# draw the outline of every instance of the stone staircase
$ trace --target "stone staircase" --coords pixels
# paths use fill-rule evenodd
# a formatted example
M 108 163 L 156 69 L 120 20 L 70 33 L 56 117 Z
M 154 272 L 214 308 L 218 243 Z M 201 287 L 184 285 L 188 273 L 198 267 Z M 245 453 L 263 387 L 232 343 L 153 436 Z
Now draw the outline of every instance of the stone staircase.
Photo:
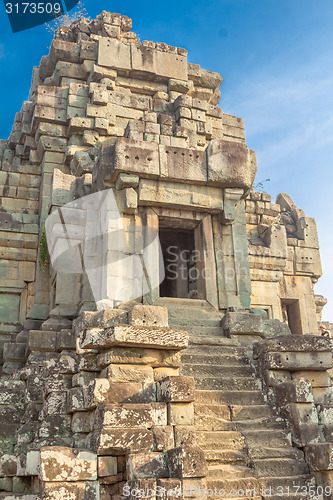
M 179 305 L 163 298 L 169 310 L 170 326 L 185 329 L 190 332 L 191 340 L 190 346 L 182 356 L 182 375 L 194 376 L 196 387 L 195 414 L 195 425 L 197 444 L 204 450 L 209 469 L 208 480 L 208 488 L 221 492 L 213 498 L 249 498 L 268 500 L 289 499 L 300 500 L 305 498 L 320 500 L 320 495 L 311 495 L 309 488 L 315 486 L 315 479 L 310 473 L 302 451 L 291 445 L 291 437 L 283 420 L 277 416 L 267 401 L 262 388 L 262 380 L 256 372 L 251 345 L 242 345 L 238 340 L 223 337 L 223 331 L 220 325 L 221 315 L 210 309 L 204 301 L 199 301 L 197 306 L 185 300 Z

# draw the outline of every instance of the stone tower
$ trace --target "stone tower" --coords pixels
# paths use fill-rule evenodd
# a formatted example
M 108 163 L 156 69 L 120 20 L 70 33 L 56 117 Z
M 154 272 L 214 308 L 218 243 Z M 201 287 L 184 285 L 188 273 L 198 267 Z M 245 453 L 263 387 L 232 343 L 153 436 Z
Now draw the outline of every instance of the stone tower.
M 0 217 L 2 261 L 0 287 L 0 335 L 3 357 L 0 397 L 1 440 L 0 487 L 0 498 L 100 499 L 137 498 L 136 489 L 143 489 L 149 498 L 200 498 L 200 492 L 216 489 L 215 498 L 271 498 L 288 497 L 287 488 L 303 488 L 309 498 L 332 498 L 332 395 L 329 371 L 332 367 L 332 340 L 317 337 L 316 303 L 312 286 L 322 274 L 316 226 L 283 192 L 273 204 L 268 194 L 251 191 L 256 172 L 255 152 L 247 148 L 242 119 L 224 113 L 219 106 L 221 77 L 187 61 L 187 50 L 164 44 L 138 40 L 128 17 L 104 12 L 94 21 L 81 20 L 57 31 L 48 54 L 34 70 L 30 94 L 16 118 L 10 138 L 0 143 L 2 194 Z

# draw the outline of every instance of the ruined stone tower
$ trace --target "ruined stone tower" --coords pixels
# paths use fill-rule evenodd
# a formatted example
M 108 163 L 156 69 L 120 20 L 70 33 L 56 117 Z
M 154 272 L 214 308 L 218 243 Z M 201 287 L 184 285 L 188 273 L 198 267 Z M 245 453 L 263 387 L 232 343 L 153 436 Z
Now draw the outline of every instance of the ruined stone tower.
M 129 17 L 104 12 L 94 21 L 81 20 L 57 31 L 48 54 L 34 70 L 30 94 L 16 118 L 10 138 L 0 142 L 2 195 L 0 217 L 1 250 L 0 311 L 0 338 L 3 357 L 0 384 L 0 499 L 134 499 L 142 489 L 148 498 L 268 498 L 332 498 L 333 474 L 333 398 L 331 386 L 332 340 L 318 337 L 314 284 L 322 274 L 315 221 L 304 214 L 284 192 L 273 204 L 268 194 L 251 191 L 256 171 L 255 153 L 246 146 L 242 119 L 224 113 L 219 106 L 221 77 L 187 61 L 187 50 L 164 44 L 137 40 Z

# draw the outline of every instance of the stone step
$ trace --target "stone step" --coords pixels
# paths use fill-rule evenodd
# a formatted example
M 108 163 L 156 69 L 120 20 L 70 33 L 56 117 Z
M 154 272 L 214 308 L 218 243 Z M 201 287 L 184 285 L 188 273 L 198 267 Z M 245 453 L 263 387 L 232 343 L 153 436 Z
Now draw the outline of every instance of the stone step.
M 248 446 L 248 455 L 250 460 L 266 459 L 275 458 L 284 458 L 295 459 L 299 461 L 304 461 L 304 455 L 302 451 L 295 447 L 271 447 L 273 446 L 266 447 Z
M 214 490 L 216 487 L 217 491 L 218 489 L 217 496 L 213 498 L 224 499 L 235 498 L 237 493 L 244 499 L 250 498 L 252 499 L 256 497 L 260 494 L 260 484 L 258 479 L 254 477 L 245 477 L 247 478 L 223 479 L 208 479 L 207 484 L 207 488 Z M 249 491 L 248 495 L 243 496 L 245 491 Z M 248 490 L 252 490 L 255 495 L 251 495 L 251 492 Z
M 196 440 L 198 445 L 204 449 L 214 450 L 215 449 L 220 450 L 224 449 L 235 450 L 243 450 L 245 443 L 244 438 L 240 432 L 234 431 L 199 431 L 199 429 L 196 433 Z
M 232 422 L 235 424 L 235 428 L 245 434 L 250 431 L 256 432 L 265 429 L 279 430 L 286 431 L 285 423 L 280 420 L 272 420 L 272 417 L 265 418 L 261 418 L 250 420 L 236 421 Z
M 216 337 L 224 337 L 223 329 L 219 326 L 210 326 L 202 325 L 200 326 L 194 325 L 186 327 L 186 324 L 179 329 L 186 329 L 191 337 L 199 337 L 203 340 L 208 340 L 207 338 L 211 336 Z
M 247 445 L 250 447 L 256 446 L 257 447 L 269 447 L 269 446 L 277 448 L 290 447 L 292 446 L 291 441 L 291 437 L 289 433 L 285 430 L 267 429 L 259 429 L 257 430 L 251 430 L 244 432 Z
M 181 369 L 181 374 L 195 377 L 212 376 L 217 377 L 217 376 L 240 377 L 244 376 L 245 377 L 254 376 L 255 373 L 253 368 L 248 365 L 239 366 L 235 365 L 230 365 L 226 366 L 218 364 L 203 364 L 184 363 Z
M 195 401 L 200 404 L 225 405 L 243 405 L 241 404 L 250 405 L 257 405 L 265 403 L 265 397 L 262 391 L 256 390 L 246 391 L 238 390 L 240 391 L 214 390 L 195 390 Z
M 276 418 L 273 411 L 269 405 L 230 405 L 231 416 L 231 420 L 238 421 L 251 420 L 259 418 L 269 417 Z
M 192 344 L 187 348 L 186 353 L 187 354 L 213 355 L 215 356 L 224 354 L 240 356 L 245 356 L 247 360 L 247 355 L 246 348 L 240 346 L 221 343 L 217 345 L 210 345 Z
M 196 353 L 192 353 L 192 349 L 189 348 L 181 354 L 182 363 L 184 366 L 188 364 L 213 365 L 217 365 L 224 366 L 226 370 L 231 366 L 245 367 L 250 366 L 247 359 L 245 355 L 229 354 L 225 353 L 219 354 Z
M 270 458 L 268 459 L 254 460 L 252 463 L 255 473 L 256 477 L 277 477 L 275 476 L 284 477 L 301 475 L 305 475 L 309 473 L 308 467 L 305 461 L 294 460 L 287 458 Z
M 262 383 L 260 379 L 256 379 L 253 377 L 213 377 L 205 376 L 201 377 L 197 376 L 195 379 L 195 385 L 198 390 L 217 390 L 234 391 L 238 394 L 238 391 L 253 391 L 262 389 Z
M 228 463 L 233 464 L 246 465 L 248 461 L 247 455 L 245 452 L 238 450 L 223 450 L 205 449 L 205 457 L 208 464 L 223 464 Z
M 294 498 L 293 494 L 301 493 L 300 487 L 302 487 L 308 491 L 310 486 L 316 488 L 316 484 L 314 476 L 309 474 L 303 474 L 305 475 L 287 476 L 282 477 L 277 476 L 273 477 L 261 477 L 259 480 L 261 487 L 266 490 L 266 492 L 271 494 L 270 497 L 269 494 L 263 495 L 264 498 L 269 498 L 270 500 L 273 496 L 283 495 L 288 496 L 288 490 L 290 494 L 290 498 Z
M 209 465 L 208 472 L 208 479 L 229 479 L 240 478 L 253 477 L 253 471 L 249 467 L 245 466 L 230 464 L 225 465 L 224 463 L 219 465 Z

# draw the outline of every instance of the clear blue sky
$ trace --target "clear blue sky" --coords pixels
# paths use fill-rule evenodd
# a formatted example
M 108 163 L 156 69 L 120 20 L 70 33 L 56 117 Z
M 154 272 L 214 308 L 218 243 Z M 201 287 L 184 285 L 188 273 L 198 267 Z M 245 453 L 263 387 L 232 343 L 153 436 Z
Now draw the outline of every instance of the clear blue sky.
M 256 150 L 258 163 L 257 181 L 270 178 L 267 188 L 274 198 L 279 192 L 288 192 L 299 207 L 304 209 L 306 215 L 316 218 L 319 234 L 324 275 L 314 289 L 329 298 L 330 304 L 324 308 L 324 319 L 333 321 L 333 223 L 332 197 L 333 139 L 333 0 L 257 0 L 181 1 L 155 2 L 86 0 L 84 4 L 92 19 L 103 10 L 122 13 L 133 18 L 133 29 L 142 40 L 159 41 L 189 49 L 189 61 L 200 64 L 203 68 L 219 72 L 223 77 L 221 106 L 224 111 L 244 118 L 248 146 Z M 8 138 L 16 111 L 20 110 L 22 102 L 28 97 L 32 69 L 48 51 L 52 37 L 43 26 L 12 35 L 3 4 L 0 8 L 0 59 L 1 89 L 0 114 L 0 138 Z

